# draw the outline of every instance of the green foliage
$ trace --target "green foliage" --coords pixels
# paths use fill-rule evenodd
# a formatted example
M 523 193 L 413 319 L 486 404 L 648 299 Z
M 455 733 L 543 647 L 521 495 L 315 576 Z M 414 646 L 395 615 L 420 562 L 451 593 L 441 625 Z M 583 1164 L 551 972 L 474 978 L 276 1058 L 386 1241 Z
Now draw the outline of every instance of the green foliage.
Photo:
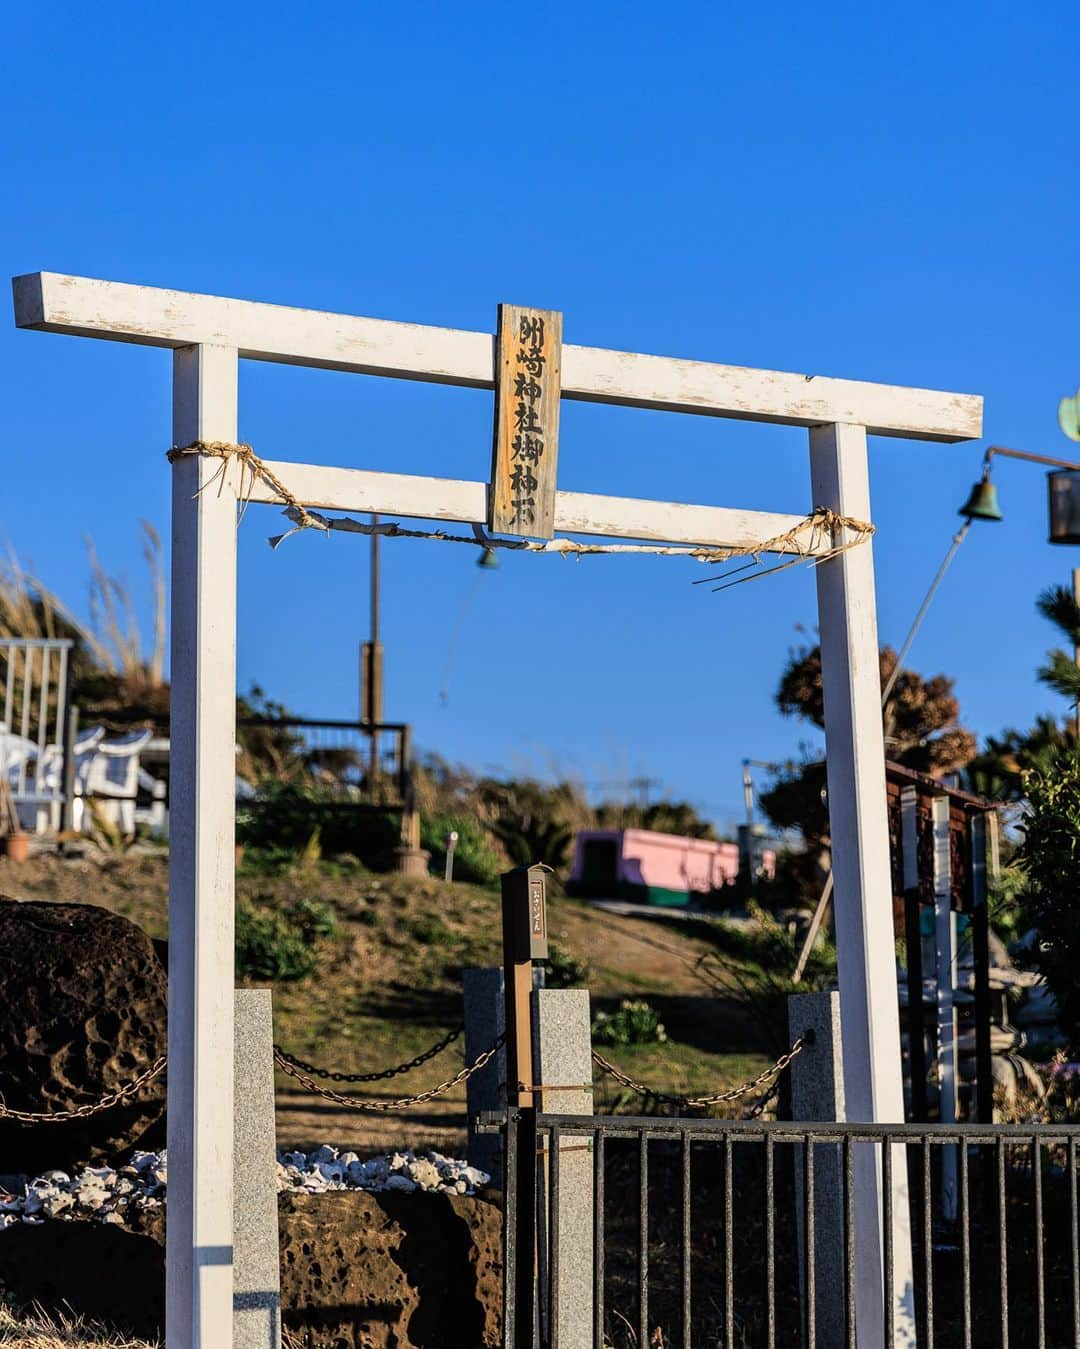
M 1057 584 L 1044 590 L 1037 599 L 1037 608 L 1041 615 L 1053 623 L 1072 648 L 1080 647 L 1080 607 L 1071 589 Z M 1059 649 L 1048 652 L 1047 663 L 1038 670 L 1038 678 L 1074 704 L 1080 701 L 1080 670 L 1073 656 Z
M 553 941 L 549 945 L 549 954 L 545 969 L 545 987 L 555 989 L 576 988 L 587 987 L 589 980 L 589 967 Z
M 421 846 L 431 853 L 432 867 L 437 875 L 444 875 L 446 856 L 446 837 L 449 832 L 456 831 L 459 835 L 454 854 L 454 880 L 482 884 L 493 884 L 506 868 L 505 862 L 496 849 L 490 834 L 478 819 L 463 813 L 457 814 L 438 813 L 433 815 L 423 815 L 421 819 Z
M 299 899 L 282 910 L 241 901 L 236 910 L 236 971 L 239 976 L 253 979 L 287 981 L 302 979 L 315 968 L 318 940 L 337 935 L 338 923 L 334 909 L 330 905 L 307 899 Z
M 1020 801 L 1024 797 L 1024 778 L 1028 773 L 1049 774 L 1058 754 L 1076 749 L 1076 735 L 1071 727 L 1061 727 L 1050 716 L 1040 716 L 1030 730 L 1023 732 L 1009 728 L 996 737 L 988 737 L 983 752 L 968 766 L 963 776 L 963 785 L 969 790 L 997 801 Z
M 975 736 L 958 724 L 959 705 L 953 691 L 953 680 L 944 674 L 927 676 L 901 668 L 882 714 L 887 758 L 932 776 L 958 771 L 974 758 L 977 747 Z M 763 810 L 778 829 L 798 829 L 806 844 L 804 859 L 792 859 L 786 873 L 803 904 L 816 903 L 829 863 L 831 845 L 827 809 L 822 797 L 826 770 L 820 760 L 777 766 L 773 783 L 760 797 Z M 820 646 L 805 646 L 790 653 L 775 696 L 782 715 L 796 717 L 821 729 L 824 725 L 824 703 Z M 883 691 L 896 666 L 897 652 L 884 646 L 879 650 L 879 676 Z
M 632 1046 L 667 1042 L 667 1033 L 656 1012 L 646 1000 L 623 1000 L 617 1010 L 611 1013 L 600 1011 L 595 1015 L 592 1025 L 592 1038 L 595 1043 L 612 1046 Z
M 596 811 L 596 825 L 601 828 L 638 828 L 693 838 L 715 840 L 717 836 L 711 823 L 703 819 L 691 803 L 679 801 L 660 801 L 643 808 L 639 805 L 608 802 L 601 804 Z
M 1080 1045 L 1080 893 L 1076 882 L 1080 867 L 1080 755 L 1074 751 L 1058 754 L 1048 772 L 1028 774 L 1024 783 L 1028 804 L 1022 821 L 1023 839 L 1017 857 L 1027 877 L 1025 916 L 1040 936 L 1031 958 L 1057 1000 L 1061 1026 L 1073 1045 Z
M 1028 888 L 1027 878 L 1022 867 L 1014 863 L 1009 863 L 1002 866 L 996 879 L 992 882 L 989 893 L 989 919 L 992 930 L 1007 944 L 1022 936 L 1025 929 L 1025 912 L 1027 904 Z
M 409 930 L 412 937 L 418 944 L 425 946 L 453 947 L 461 944 L 462 937 L 450 929 L 438 914 L 421 913 L 410 921 Z
M 259 849 L 284 849 L 299 857 L 311 858 L 316 851 L 323 857 L 350 855 L 359 858 L 364 865 L 376 870 L 391 870 L 400 835 L 399 815 L 391 810 L 359 809 L 350 802 L 343 802 L 336 791 L 302 783 L 270 782 L 263 785 L 259 799 L 245 802 L 237 810 L 236 842 Z
M 577 788 L 568 783 L 549 785 L 531 780 L 483 784 L 492 815 L 489 827 L 515 866 L 546 865 L 559 874 L 567 865 L 577 822 L 574 811 L 583 805 Z

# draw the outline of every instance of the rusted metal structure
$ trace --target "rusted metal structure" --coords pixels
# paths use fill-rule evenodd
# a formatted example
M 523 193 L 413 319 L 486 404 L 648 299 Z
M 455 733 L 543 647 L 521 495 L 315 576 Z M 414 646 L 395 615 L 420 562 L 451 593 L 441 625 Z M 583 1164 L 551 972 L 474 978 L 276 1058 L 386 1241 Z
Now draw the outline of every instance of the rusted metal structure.
M 941 1120 L 952 1122 L 959 1097 L 956 992 L 974 1022 L 975 1064 L 970 1119 L 992 1123 L 991 1004 L 987 885 L 997 869 L 998 808 L 994 802 L 943 784 L 935 779 L 890 761 L 886 773 L 895 932 L 906 948 L 906 1021 L 910 1086 L 909 1115 L 917 1123 L 929 1119 L 927 1042 L 936 1047 Z M 971 989 L 960 987 L 960 945 L 970 952 Z M 927 1016 L 927 994 L 933 990 L 934 1015 Z

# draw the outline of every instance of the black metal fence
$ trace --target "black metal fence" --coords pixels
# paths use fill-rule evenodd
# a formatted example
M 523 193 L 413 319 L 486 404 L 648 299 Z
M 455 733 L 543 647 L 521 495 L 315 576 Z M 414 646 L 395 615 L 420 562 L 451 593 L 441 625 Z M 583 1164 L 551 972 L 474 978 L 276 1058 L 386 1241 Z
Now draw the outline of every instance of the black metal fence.
M 408 775 L 411 754 L 410 725 L 403 723 L 371 723 L 346 720 L 317 720 L 309 718 L 248 716 L 239 719 L 238 727 L 249 732 L 288 737 L 295 755 L 301 759 L 314 780 L 339 791 L 348 801 L 387 803 L 387 788 L 399 804 L 407 799 L 409 786 Z
M 870 1342 L 935 1349 L 1080 1348 L 1080 1258 L 1077 1195 L 1079 1128 L 1051 1126 L 802 1124 L 606 1116 L 559 1116 L 515 1109 L 487 1124 L 505 1130 L 505 1347 L 567 1349 L 590 1343 L 597 1349 L 759 1349 L 854 1349 Z M 876 1337 L 857 1336 L 856 1226 L 859 1186 L 873 1180 L 876 1166 L 883 1194 L 884 1279 L 870 1303 L 864 1290 L 857 1314 L 876 1324 Z M 565 1285 L 572 1282 L 580 1303 L 581 1262 L 591 1263 L 591 1309 L 568 1302 Z M 577 1235 L 569 1245 L 559 1226 L 573 1221 Z M 589 1231 L 582 1235 L 582 1192 Z M 561 1266 L 573 1257 L 572 1279 Z

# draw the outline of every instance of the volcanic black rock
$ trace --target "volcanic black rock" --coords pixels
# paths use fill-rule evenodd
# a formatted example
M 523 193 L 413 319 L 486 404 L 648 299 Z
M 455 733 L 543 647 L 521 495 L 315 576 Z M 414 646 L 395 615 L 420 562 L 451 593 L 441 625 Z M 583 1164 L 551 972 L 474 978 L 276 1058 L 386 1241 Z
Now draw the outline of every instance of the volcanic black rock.
M 135 1078 L 165 1052 L 167 977 L 149 937 L 133 923 L 104 909 L 89 905 L 22 902 L 0 898 L 0 1101 L 16 1110 L 57 1112 L 91 1104 Z M 25 1125 L 0 1117 L 0 1171 L 34 1174 L 51 1167 L 71 1171 L 87 1164 L 123 1159 L 165 1112 L 165 1074 L 160 1075 L 128 1101 L 86 1119 Z
M 316 1194 L 284 1193 L 278 1196 L 282 1320 L 297 1342 L 311 1349 L 494 1349 L 501 1344 L 501 1213 L 489 1197 L 436 1194 L 371 1193 L 352 1191 Z M 17 1305 L 36 1303 L 51 1311 L 73 1311 L 102 1320 L 126 1334 L 160 1336 L 164 1318 L 164 1209 L 131 1209 L 117 1226 L 78 1220 L 13 1225 L 0 1232 L 0 1292 Z

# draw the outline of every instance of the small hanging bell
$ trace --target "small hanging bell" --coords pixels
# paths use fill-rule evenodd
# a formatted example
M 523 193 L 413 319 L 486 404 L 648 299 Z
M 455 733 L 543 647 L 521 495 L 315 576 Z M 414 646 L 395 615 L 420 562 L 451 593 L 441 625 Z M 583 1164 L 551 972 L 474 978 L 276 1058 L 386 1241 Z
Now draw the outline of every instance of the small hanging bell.
M 969 520 L 1002 521 L 1004 517 L 999 507 L 996 486 L 986 476 L 973 485 L 968 499 L 958 512 Z
M 486 569 L 497 569 L 499 564 L 496 552 L 493 548 L 486 547 L 477 561 L 477 566 Z

